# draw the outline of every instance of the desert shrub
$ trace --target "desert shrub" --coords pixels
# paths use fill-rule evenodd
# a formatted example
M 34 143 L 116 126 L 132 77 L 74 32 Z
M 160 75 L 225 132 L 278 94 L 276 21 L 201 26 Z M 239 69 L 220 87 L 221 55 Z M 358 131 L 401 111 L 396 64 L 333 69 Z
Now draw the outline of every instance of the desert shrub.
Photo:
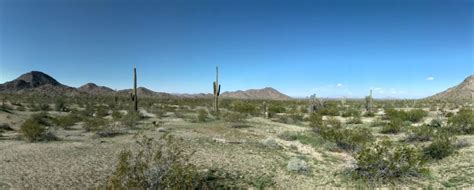
M 349 109 L 349 110 L 342 112 L 341 116 L 344 117 L 351 117 L 360 116 L 361 114 L 359 110 L 353 109 Z
M 378 127 L 383 126 L 386 124 L 379 118 L 375 118 L 370 124 L 371 127 Z
M 124 126 L 132 128 L 136 127 L 136 126 L 141 118 L 141 116 L 139 112 L 129 111 L 127 114 L 122 117 L 121 122 Z
M 235 112 L 230 112 L 225 114 L 223 119 L 225 120 L 223 121 L 234 123 L 241 123 L 246 121 L 244 120 L 248 117 L 246 115 L 241 113 Z
M 335 106 L 327 106 L 323 108 L 318 111 L 319 113 L 320 114 L 326 116 L 336 116 L 340 115 L 339 112 L 338 108 Z
M 281 139 L 288 141 L 294 141 L 298 139 L 298 133 L 289 131 L 284 131 L 284 132 L 279 134 L 278 137 Z
M 292 119 L 294 123 L 302 122 L 304 119 L 304 115 L 302 114 L 296 113 L 292 113 L 294 114 L 290 114 L 290 118 Z
M 436 130 L 428 125 L 423 125 L 418 127 L 413 127 L 408 135 L 405 139 L 405 141 L 409 142 L 413 142 L 417 141 L 419 142 L 430 141 L 434 135 Z
M 57 140 L 56 136 L 50 132 L 49 132 L 45 126 L 46 122 L 43 114 L 35 114 L 28 119 L 22 124 L 19 132 L 26 141 L 32 142 L 44 140 L 46 141 Z
M 108 108 L 106 106 L 100 105 L 102 106 L 97 106 L 95 109 L 95 113 L 94 111 L 95 117 L 104 117 L 108 115 Z
M 405 145 L 395 145 L 388 140 L 382 140 L 364 148 L 355 154 L 356 166 L 353 172 L 353 177 L 371 182 L 385 182 L 399 179 L 403 177 L 418 176 L 426 172 L 427 170 L 424 166 L 425 163 L 422 155 L 418 149 Z
M 403 121 L 401 119 L 397 118 L 393 118 L 390 122 L 384 125 L 380 132 L 384 134 L 398 134 L 402 129 L 404 125 Z
M 361 124 L 363 123 L 361 117 L 359 116 L 356 116 L 352 117 L 345 122 L 348 124 Z
M 441 128 L 443 125 L 443 121 L 439 119 L 433 119 L 432 121 L 431 119 L 431 123 L 430 121 L 429 127 L 436 128 Z
M 309 118 L 310 127 L 316 132 L 319 132 L 322 127 L 324 127 L 323 125 L 323 121 L 322 116 L 318 113 L 312 113 Z
M 368 143 L 373 141 L 374 137 L 369 129 L 361 127 L 356 127 L 352 129 L 344 128 L 323 127 L 320 132 L 320 135 L 325 139 L 335 143 L 340 148 L 344 150 L 351 151 L 355 151 L 359 149 Z
M 329 127 L 336 128 L 342 128 L 342 124 L 341 121 L 334 117 L 329 117 L 328 119 L 324 121 L 324 125 Z
M 120 120 L 123 116 L 123 115 L 120 111 L 116 110 L 115 109 L 112 113 L 112 118 L 115 120 Z
M 375 113 L 370 111 L 368 112 L 367 112 L 363 115 L 366 117 L 374 117 L 375 115 Z
M 197 118 L 198 122 L 205 122 L 207 120 L 208 116 L 208 112 L 204 109 L 200 109 L 198 110 L 198 114 Z
M 416 122 L 414 123 L 418 122 L 423 121 L 421 120 L 429 114 L 425 111 L 421 109 L 413 109 L 415 110 L 411 110 L 405 113 L 407 113 L 407 119 L 405 119 L 411 122 Z
M 65 102 L 62 98 L 58 98 L 55 103 L 55 110 L 58 111 L 65 111 L 67 110 Z
M 145 137 L 139 143 L 139 149 L 137 153 L 133 153 L 129 150 L 125 150 L 121 152 L 115 170 L 108 180 L 107 185 L 107 189 L 198 189 L 206 187 L 206 178 L 200 174 L 195 166 L 189 163 L 188 159 L 190 156 L 181 149 L 182 145 L 169 134 L 155 142 L 153 139 Z
M 239 102 L 234 102 L 232 105 L 232 110 L 233 110 L 240 113 L 245 114 L 255 115 L 257 112 L 257 107 L 253 104 L 247 102 L 237 101 Z
M 276 149 L 281 148 L 281 147 L 278 142 L 274 139 L 270 137 L 267 138 L 261 141 L 261 143 L 263 146 L 264 147 L 272 149 Z
M 52 110 L 49 104 L 40 104 L 38 108 L 39 111 L 51 111 Z
M 104 127 L 104 126 L 108 124 L 107 120 L 102 118 L 90 118 L 86 119 L 83 125 L 83 128 L 87 131 L 95 131 L 99 130 Z
M 32 142 L 41 140 L 41 139 L 44 134 L 46 130 L 44 126 L 43 126 L 37 121 L 32 119 L 28 119 L 21 125 L 20 132 L 21 134 L 27 141 Z
M 54 124 L 60 127 L 66 128 L 66 129 L 71 126 L 72 126 L 76 123 L 81 121 L 83 119 L 79 116 L 74 114 L 68 114 L 70 115 L 56 117 L 53 121 Z
M 281 104 L 271 104 L 268 108 L 268 112 L 273 113 L 284 113 L 286 112 L 286 108 Z
M 439 160 L 440 159 L 444 158 L 454 153 L 456 149 L 455 145 L 456 139 L 456 137 L 448 133 L 438 133 L 434 138 L 431 144 L 426 147 L 423 148 L 423 152 L 426 158 L 435 159 Z
M 391 120 L 398 119 L 402 120 L 402 121 L 419 122 L 425 117 L 426 117 L 428 113 L 426 111 L 419 109 L 415 109 L 405 112 L 407 111 L 391 109 L 387 109 L 386 111 L 385 109 L 385 115 L 387 118 Z
M 287 170 L 291 172 L 295 172 L 297 173 L 304 174 L 308 172 L 309 171 L 309 167 L 307 163 L 303 160 L 297 157 L 294 157 L 290 159 L 287 164 Z
M 474 111 L 469 109 L 461 109 L 457 114 L 453 116 L 448 119 L 448 130 L 456 134 L 474 134 Z

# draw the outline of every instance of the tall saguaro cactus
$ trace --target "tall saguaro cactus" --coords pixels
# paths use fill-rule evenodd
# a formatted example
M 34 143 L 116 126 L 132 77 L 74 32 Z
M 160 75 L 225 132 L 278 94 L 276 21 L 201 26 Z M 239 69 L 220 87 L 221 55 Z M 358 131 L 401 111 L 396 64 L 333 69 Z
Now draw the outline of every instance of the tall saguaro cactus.
M 373 105 L 372 90 L 370 90 L 370 92 L 369 96 L 366 96 L 365 101 L 365 107 L 367 112 L 372 112 Z
M 136 69 L 134 66 L 134 78 L 133 76 L 134 84 L 133 91 L 130 95 L 131 100 L 134 102 L 134 109 L 137 113 L 138 111 L 138 104 L 137 87 L 137 82 Z
M 218 102 L 218 98 L 220 94 L 221 85 L 218 82 L 218 67 L 216 67 L 216 79 L 213 83 L 213 87 L 214 101 L 214 110 L 217 114 L 219 111 Z

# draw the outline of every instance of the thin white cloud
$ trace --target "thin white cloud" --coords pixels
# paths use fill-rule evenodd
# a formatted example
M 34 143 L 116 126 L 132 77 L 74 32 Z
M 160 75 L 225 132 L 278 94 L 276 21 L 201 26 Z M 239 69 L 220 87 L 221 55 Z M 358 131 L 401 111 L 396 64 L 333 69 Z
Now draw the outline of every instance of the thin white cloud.
M 342 85 L 344 84 L 339 83 L 335 86 L 340 87 L 344 86 Z
M 431 81 L 435 79 L 433 76 L 429 76 L 431 77 L 426 78 L 426 80 Z

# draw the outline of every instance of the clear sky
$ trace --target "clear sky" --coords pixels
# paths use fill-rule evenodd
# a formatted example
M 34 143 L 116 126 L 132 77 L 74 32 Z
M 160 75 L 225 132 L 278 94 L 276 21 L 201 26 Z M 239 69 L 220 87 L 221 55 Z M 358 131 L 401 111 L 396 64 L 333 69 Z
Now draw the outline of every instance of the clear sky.
M 132 67 L 137 65 L 139 85 L 158 91 L 177 93 L 188 93 L 211 92 L 216 64 L 220 67 L 220 80 L 223 91 L 254 88 L 273 87 L 291 96 L 304 97 L 314 93 L 324 97 L 364 97 L 372 87 L 376 97 L 420 98 L 441 91 L 459 83 L 466 77 L 474 73 L 473 50 L 473 1 L 461 0 L 448 1 L 400 0 L 396 1 L 374 0 L 369 1 L 237 0 L 110 1 L 102 0 L 0 0 L 0 83 L 12 80 L 21 74 L 34 70 L 42 71 L 52 76 L 62 83 L 74 87 L 90 82 L 116 89 L 130 88 L 132 84 Z

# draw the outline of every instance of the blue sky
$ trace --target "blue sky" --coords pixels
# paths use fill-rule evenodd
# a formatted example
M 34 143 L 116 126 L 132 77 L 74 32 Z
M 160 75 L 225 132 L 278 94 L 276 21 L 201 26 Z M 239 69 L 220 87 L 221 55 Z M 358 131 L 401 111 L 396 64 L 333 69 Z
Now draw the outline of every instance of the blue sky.
M 430 95 L 457 84 L 474 71 L 473 54 L 473 1 L 458 0 L 454 1 L 344 1 L 242 0 L 224 1 L 220 0 L 128 1 L 86 0 L 48 0 L 44 1 L 16 0 L 0 0 L 0 83 L 11 80 L 30 70 L 38 70 L 49 74 L 64 84 L 77 87 L 90 81 L 116 89 L 131 88 L 132 68 L 136 64 L 140 85 L 158 91 L 177 93 L 211 92 L 215 66 L 219 65 L 223 91 L 254 88 L 273 87 L 291 96 L 304 97 L 314 93 L 324 97 L 364 97 L 372 87 L 376 97 L 418 98 Z

